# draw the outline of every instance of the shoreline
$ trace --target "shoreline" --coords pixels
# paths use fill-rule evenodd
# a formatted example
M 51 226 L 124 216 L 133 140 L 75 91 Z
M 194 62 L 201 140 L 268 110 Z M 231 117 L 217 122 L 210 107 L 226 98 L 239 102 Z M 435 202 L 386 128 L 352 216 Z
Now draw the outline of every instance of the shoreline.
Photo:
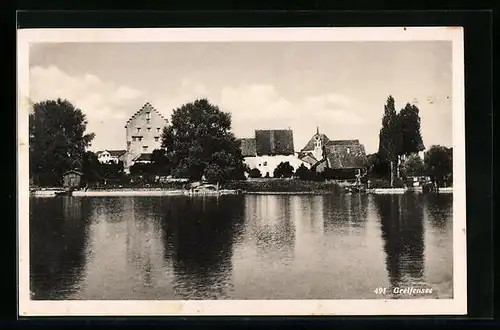
M 72 192 L 72 197 L 93 197 L 132 196 L 204 196 L 239 195 L 329 195 L 339 191 L 328 190 L 306 191 L 242 191 L 239 193 L 234 190 L 225 189 L 221 189 L 219 193 L 202 193 L 190 195 L 189 190 L 183 189 L 162 189 L 141 188 L 137 189 L 124 189 L 102 190 L 86 190 L 88 191 L 78 190 Z M 374 189 L 370 189 L 360 194 L 395 194 L 416 193 L 420 194 L 424 192 L 417 190 L 410 190 L 403 188 L 378 188 Z M 31 191 L 29 195 L 33 197 L 41 198 L 46 197 L 56 197 L 58 193 L 64 192 L 64 189 L 48 189 L 46 190 L 39 190 Z M 453 193 L 453 187 L 440 188 L 438 192 L 432 192 L 432 194 L 439 194 L 444 193 L 446 194 Z M 347 194 L 357 194 L 355 192 Z

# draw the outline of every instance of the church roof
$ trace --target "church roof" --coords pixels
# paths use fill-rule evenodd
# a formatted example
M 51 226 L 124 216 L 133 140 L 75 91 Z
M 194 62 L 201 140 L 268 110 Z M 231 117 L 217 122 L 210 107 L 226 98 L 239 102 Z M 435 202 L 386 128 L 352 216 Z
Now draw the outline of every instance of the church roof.
M 303 161 L 311 165 L 313 165 L 317 163 L 318 162 L 316 158 L 310 153 L 299 153 L 298 158 Z
M 293 131 L 289 129 L 284 130 L 256 130 L 255 133 L 256 155 L 287 155 L 294 154 Z
M 317 133 L 313 135 L 306 145 L 302 150 L 303 151 L 307 151 L 314 150 L 314 146 L 315 142 L 317 136 L 320 136 L 323 145 L 325 145 L 330 141 L 328 137 L 325 134 L 321 133 Z
M 329 167 L 336 169 L 361 168 L 365 166 L 367 160 L 364 145 L 358 143 L 356 144 L 329 144 L 327 147 L 326 159 L 327 158 Z

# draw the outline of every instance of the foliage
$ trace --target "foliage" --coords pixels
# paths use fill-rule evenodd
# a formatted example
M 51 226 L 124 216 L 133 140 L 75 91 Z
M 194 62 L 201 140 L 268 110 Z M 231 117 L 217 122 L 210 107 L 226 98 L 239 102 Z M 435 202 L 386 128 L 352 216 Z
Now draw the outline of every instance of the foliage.
M 379 134 L 379 149 L 378 154 L 384 159 L 390 162 L 390 181 L 392 187 L 394 180 L 394 164 L 397 160 L 399 151 L 401 147 L 401 137 L 398 117 L 395 108 L 395 102 L 393 97 L 389 96 L 386 104 L 384 107 L 384 113 L 382 121 L 382 127 Z
M 401 165 L 401 177 L 404 178 L 414 176 L 420 176 L 424 175 L 424 164 L 421 158 L 418 154 L 411 154 Z
M 165 149 L 156 149 L 152 151 L 151 157 L 151 161 L 152 165 L 150 166 L 152 171 L 157 175 L 166 176 L 170 175 L 171 171 L 171 164 L 169 159 L 166 153 Z
M 255 168 L 251 169 L 248 173 L 250 178 L 261 178 L 262 176 L 262 175 L 259 169 L 258 168 Z
M 370 177 L 377 178 L 388 178 L 390 175 L 390 163 L 386 160 L 381 157 L 378 153 L 374 153 L 367 156 L 367 164 L 366 169 Z
M 292 177 L 295 171 L 288 161 L 286 162 L 281 162 L 275 169 L 273 173 L 273 177 L 276 178 L 288 178 Z
M 369 187 L 372 189 L 379 188 L 404 188 L 405 184 L 403 180 L 396 178 L 391 186 L 391 182 L 386 179 L 378 178 L 374 179 L 370 179 L 370 183 Z
M 122 161 L 120 161 L 117 163 L 112 162 L 108 163 L 100 163 L 96 154 L 90 151 L 84 153 L 82 165 L 83 175 L 82 180 L 82 184 L 104 183 L 113 182 L 123 182 L 125 178 L 124 165 Z
M 167 155 L 171 163 L 172 173 L 178 177 L 186 177 L 192 180 L 200 180 L 203 175 L 211 177 L 215 174 L 218 178 L 211 178 L 220 181 L 231 179 L 244 179 L 245 166 L 241 152 L 239 142 L 231 132 L 231 117 L 229 113 L 222 112 L 217 106 L 212 104 L 206 99 L 200 99 L 183 105 L 173 111 L 170 125 L 165 127 L 162 137 L 162 147 L 167 148 Z
M 82 111 L 66 100 L 56 99 L 58 100 L 48 100 L 33 104 L 33 111 L 29 116 L 29 132 L 30 136 L 29 140 L 30 150 L 30 175 L 35 183 L 42 186 L 53 186 L 62 184 L 62 174 L 73 167 L 75 161 L 79 162 L 83 165 L 84 154 L 94 137 L 93 133 L 85 133 L 87 124 L 86 117 Z
M 399 112 L 398 117 L 399 124 L 401 137 L 400 146 L 398 153 L 400 155 L 409 155 L 425 150 L 420 130 L 420 124 L 419 109 L 414 105 L 407 103 L 405 107 Z
M 312 176 L 312 174 L 311 170 L 307 168 L 304 164 L 301 164 L 297 169 L 295 172 L 295 176 L 301 180 L 311 180 Z
M 432 145 L 426 153 L 424 157 L 425 173 L 432 178 L 430 179 L 434 182 L 439 186 L 441 186 L 451 178 L 453 173 L 453 152 L 452 148 L 448 148 L 443 146 L 437 145 Z

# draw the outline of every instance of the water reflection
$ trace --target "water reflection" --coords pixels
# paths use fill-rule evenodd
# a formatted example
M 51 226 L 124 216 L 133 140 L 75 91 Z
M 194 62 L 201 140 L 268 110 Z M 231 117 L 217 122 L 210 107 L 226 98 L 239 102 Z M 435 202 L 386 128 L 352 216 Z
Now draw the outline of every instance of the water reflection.
M 163 228 L 165 235 L 167 255 L 172 259 L 173 271 L 175 275 L 174 283 L 176 294 L 183 299 L 218 299 L 226 297 L 231 287 L 231 278 L 232 266 L 231 261 L 233 244 L 243 222 L 244 199 L 240 196 L 224 196 L 225 207 L 221 207 L 218 198 L 175 198 L 169 199 L 164 210 Z
M 434 287 L 440 297 L 450 297 L 452 293 L 452 196 L 412 195 L 376 196 L 338 194 L 319 196 L 273 196 L 254 195 L 211 197 L 143 197 L 39 198 L 31 200 L 30 216 L 31 286 L 34 299 L 259 299 L 295 299 L 388 298 L 373 294 L 374 289 L 381 286 L 403 287 L 425 283 Z
M 377 206 L 380 218 L 382 235 L 384 242 L 384 249 L 386 253 L 386 264 L 392 293 L 394 288 L 403 288 L 415 285 L 417 286 L 426 284 L 423 279 L 424 269 L 424 247 L 423 224 L 422 195 L 412 194 L 406 194 L 404 195 L 398 195 L 376 196 L 374 200 Z M 400 297 L 399 294 L 394 297 Z
M 85 262 L 85 247 L 87 238 L 90 209 L 88 202 L 68 197 L 63 197 L 54 199 L 36 198 L 30 199 L 30 271 L 31 275 L 30 284 L 31 298 L 38 300 L 65 299 L 78 289 L 77 285 L 82 273 Z

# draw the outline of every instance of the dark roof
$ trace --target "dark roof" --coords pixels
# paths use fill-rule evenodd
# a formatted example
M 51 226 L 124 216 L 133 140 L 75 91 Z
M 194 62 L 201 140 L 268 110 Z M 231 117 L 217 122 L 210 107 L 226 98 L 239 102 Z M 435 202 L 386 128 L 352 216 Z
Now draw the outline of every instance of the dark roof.
M 243 157 L 255 156 L 256 152 L 256 142 L 255 138 L 243 138 L 239 139 L 241 144 L 240 146 L 242 153 Z
M 127 120 L 125 128 L 127 127 L 131 120 L 138 116 L 143 112 L 148 111 L 153 111 L 157 113 L 162 119 L 166 120 L 162 114 L 148 102 L 146 102 L 138 111 Z
M 293 134 L 293 130 L 255 130 L 256 151 L 257 155 L 287 155 L 294 154 Z
M 302 150 L 304 151 L 313 150 L 314 148 L 315 140 L 318 135 L 319 135 L 322 141 L 322 144 L 325 145 L 330 141 L 328 137 L 324 134 L 320 133 L 315 133 L 317 134 L 314 134 L 306 145 Z
M 356 140 L 331 140 L 326 144 L 329 145 L 358 145 L 360 144 L 358 139 L 354 139 Z
M 135 162 L 146 161 L 151 161 L 151 153 L 141 153 L 139 156 L 134 159 Z
M 65 175 L 73 173 L 76 174 L 80 175 L 80 176 L 84 174 L 80 171 L 76 170 L 68 170 L 70 171 L 66 171 L 63 175 L 65 176 Z
M 311 165 L 313 165 L 317 163 L 317 161 L 315 157 L 310 153 L 301 153 L 298 158 L 303 161 Z
M 367 158 L 363 144 L 356 144 L 329 144 L 327 148 L 327 158 L 329 163 L 329 167 L 336 169 L 361 168 L 365 166 Z
M 111 156 L 114 157 L 119 157 L 125 153 L 127 151 L 125 150 L 105 150 L 108 151 Z

